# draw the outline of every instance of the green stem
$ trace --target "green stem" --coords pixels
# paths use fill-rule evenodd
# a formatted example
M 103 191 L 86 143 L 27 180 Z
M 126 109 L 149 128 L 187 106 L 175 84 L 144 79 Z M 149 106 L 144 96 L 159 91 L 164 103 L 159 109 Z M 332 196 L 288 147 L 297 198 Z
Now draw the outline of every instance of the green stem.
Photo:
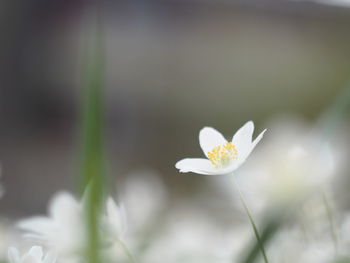
M 119 240 L 118 241 L 120 246 L 123 250 L 125 254 L 128 258 L 131 263 L 135 263 L 137 262 L 131 252 L 123 241 Z
M 332 212 L 331 206 L 325 193 L 323 193 L 322 196 L 324 204 L 326 210 L 327 216 L 330 226 L 330 230 L 332 239 L 334 246 L 335 254 L 337 254 L 338 250 L 338 240 L 335 227 L 334 220 Z
M 256 224 L 248 206 L 243 195 L 234 179 L 233 175 L 232 177 L 233 183 L 239 195 L 240 200 L 245 211 L 249 219 L 250 223 L 252 227 L 256 238 L 265 263 L 269 263 L 264 246 L 262 241 Z
M 103 100 L 104 76 L 104 39 L 102 26 L 97 13 L 96 22 L 89 30 L 85 44 L 87 45 L 84 49 L 84 64 L 82 90 L 83 94 L 82 109 L 82 137 L 81 169 L 80 191 L 82 195 L 86 190 L 86 209 L 87 231 L 88 236 L 86 250 L 88 263 L 101 263 L 101 258 L 99 249 L 100 245 L 99 226 L 102 199 L 104 187 L 104 122 L 103 117 L 104 113 Z

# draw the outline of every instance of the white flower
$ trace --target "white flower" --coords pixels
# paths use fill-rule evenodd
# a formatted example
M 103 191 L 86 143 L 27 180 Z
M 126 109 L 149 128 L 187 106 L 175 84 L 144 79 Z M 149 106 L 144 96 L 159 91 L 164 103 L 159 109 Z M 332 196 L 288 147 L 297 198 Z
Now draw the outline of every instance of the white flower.
M 125 209 L 123 205 L 118 206 L 114 200 L 110 196 L 107 200 L 106 207 L 106 214 L 103 218 L 102 220 L 103 228 L 106 232 L 106 237 L 108 237 L 112 239 L 112 241 L 119 240 L 121 240 L 127 230 L 127 222 Z
M 49 217 L 39 216 L 26 219 L 19 221 L 18 227 L 30 233 L 26 235 L 41 242 L 57 252 L 59 256 L 71 259 L 80 258 L 84 253 L 88 236 L 86 221 L 86 211 L 84 211 L 84 201 L 79 202 L 69 192 L 60 192 L 54 196 L 49 206 Z M 106 244 L 111 238 L 116 239 L 125 232 L 125 222 L 123 212 L 115 203 L 112 198 L 108 198 L 107 204 L 106 215 L 101 215 L 100 219 L 100 229 L 108 231 L 108 236 L 101 232 L 102 244 Z
M 33 238 L 54 249 L 60 255 L 64 257 L 68 256 L 72 256 L 82 252 L 84 250 L 85 242 L 87 237 L 86 230 L 86 226 L 84 218 L 83 206 L 68 192 L 58 192 L 52 199 L 49 204 L 49 217 L 41 216 L 37 216 L 22 220 L 18 224 L 19 228 L 28 232 L 27 237 Z
M 254 125 L 252 121 L 249 121 L 236 132 L 233 137 L 231 142 L 228 142 L 223 136 L 223 135 L 213 128 L 209 127 L 204 127 L 199 134 L 199 140 L 201 148 L 208 159 L 200 158 L 186 158 L 176 163 L 175 167 L 184 173 L 191 172 L 207 175 L 217 175 L 228 174 L 232 172 L 242 165 L 260 140 L 262 139 L 265 129 L 253 142 L 252 138 L 254 129 Z
M 236 180 L 245 194 L 246 198 L 255 211 L 263 211 L 268 206 L 279 206 L 283 207 L 287 204 L 294 204 L 328 189 L 331 185 L 338 168 L 337 143 L 322 137 L 319 131 L 298 118 L 285 118 L 268 122 L 271 131 L 270 136 L 264 140 L 264 144 L 259 147 L 250 160 L 250 165 L 241 168 Z M 227 179 L 223 178 L 213 182 L 220 187 L 220 191 L 225 189 L 229 195 L 233 192 L 231 184 L 227 184 Z
M 171 210 L 169 214 L 165 215 L 163 219 L 166 226 L 158 230 L 157 237 L 150 242 L 142 257 L 142 262 L 149 263 L 163 263 L 165 257 L 167 263 L 189 262 L 212 263 L 210 262 L 223 263 L 232 262 L 232 255 L 236 252 L 238 252 L 245 242 L 250 236 L 245 234 L 247 229 L 242 227 L 232 230 L 217 224 L 208 217 L 203 215 L 198 209 L 187 204 Z
M 329 235 L 324 233 L 316 239 L 311 237 L 309 232 L 304 232 L 309 229 L 302 229 L 298 226 L 281 228 L 274 238 L 270 243 L 267 248 L 270 262 L 275 262 L 292 263 L 296 262 L 309 263 L 324 263 L 335 262 L 334 246 L 329 238 Z
M 146 227 L 156 221 L 165 208 L 168 196 L 166 191 L 165 186 L 156 172 L 151 170 L 139 170 L 126 175 L 126 179 L 124 184 L 120 185 L 122 187 L 116 192 L 120 192 L 124 204 L 125 204 L 128 217 L 128 222 L 132 227 L 133 234 L 138 235 L 143 232 Z
M 18 245 L 21 249 L 25 244 L 22 239 L 19 233 L 13 227 L 10 219 L 6 219 L 1 217 L 0 220 L 0 262 L 4 262 L 7 257 L 8 248 L 14 244 L 18 247 Z
M 9 263 L 55 263 L 56 261 L 56 257 L 51 253 L 47 253 L 44 258 L 44 256 L 42 247 L 38 246 L 33 246 L 29 251 L 22 256 L 20 256 L 20 254 L 17 248 L 11 247 L 8 250 L 8 257 Z

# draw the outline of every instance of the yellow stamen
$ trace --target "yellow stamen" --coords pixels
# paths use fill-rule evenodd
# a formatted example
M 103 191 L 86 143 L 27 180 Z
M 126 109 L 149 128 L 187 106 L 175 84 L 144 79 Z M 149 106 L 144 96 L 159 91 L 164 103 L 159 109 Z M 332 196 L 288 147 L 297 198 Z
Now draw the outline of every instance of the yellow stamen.
M 216 168 L 223 168 L 228 166 L 233 160 L 237 158 L 238 154 L 238 152 L 235 146 L 232 142 L 227 142 L 227 143 L 215 147 L 209 152 L 208 153 L 208 157 L 211 162 L 215 167 Z

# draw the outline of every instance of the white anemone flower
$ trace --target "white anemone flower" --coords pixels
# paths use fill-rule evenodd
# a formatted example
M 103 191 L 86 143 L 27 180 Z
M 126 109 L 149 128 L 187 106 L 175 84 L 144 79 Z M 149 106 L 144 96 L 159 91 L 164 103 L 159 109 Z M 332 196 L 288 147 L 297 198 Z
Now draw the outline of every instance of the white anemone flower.
M 249 189 L 244 190 L 250 192 L 260 201 L 264 200 L 266 204 L 271 204 L 271 202 L 288 203 L 303 200 L 311 195 L 330 190 L 334 176 L 339 169 L 340 164 L 338 146 L 337 142 L 323 136 L 320 131 L 309 125 L 302 120 L 295 117 L 291 118 L 278 119 L 268 125 L 272 131 L 270 136 L 259 150 L 251 161 L 251 166 L 245 167 L 241 170 L 238 180 L 241 180 L 241 185 L 245 185 Z
M 58 192 L 52 199 L 49 204 L 49 216 L 36 216 L 18 221 L 18 227 L 23 230 L 28 232 L 27 237 L 38 241 L 55 250 L 61 257 L 72 257 L 84 251 L 85 241 L 87 237 L 86 228 L 86 224 L 84 218 L 83 205 L 68 192 Z
M 8 250 L 8 257 L 9 263 L 54 263 L 56 262 L 56 258 L 52 253 L 48 253 L 44 256 L 43 250 L 42 247 L 38 246 L 33 246 L 28 252 L 21 256 L 17 248 L 11 246 Z
M 199 134 L 199 142 L 202 149 L 207 158 L 208 159 L 200 158 L 188 158 L 178 161 L 175 166 L 181 172 L 185 173 L 190 172 L 207 175 L 222 175 L 231 173 L 242 165 L 252 151 L 262 138 L 266 130 L 260 133 L 256 139 L 252 140 L 254 129 L 254 122 L 249 121 L 244 125 L 234 134 L 231 142 L 228 142 L 220 132 L 211 127 L 204 127 Z
M 110 238 L 112 240 L 122 240 L 127 230 L 127 221 L 125 209 L 123 205 L 122 204 L 118 206 L 114 200 L 110 196 L 107 200 L 106 205 L 106 214 L 102 219 L 102 226 L 105 231 L 105 236 Z
M 56 252 L 61 257 L 67 259 L 80 259 L 84 252 L 86 247 L 86 241 L 88 237 L 86 219 L 86 212 L 84 209 L 84 197 L 82 201 L 76 200 L 73 195 L 67 192 L 58 192 L 51 201 L 49 207 L 49 216 L 37 216 L 22 220 L 18 222 L 18 227 L 27 232 L 26 236 L 42 243 Z M 124 210 L 115 203 L 112 198 L 108 198 L 106 206 L 106 214 L 100 215 L 100 234 L 102 239 L 101 243 L 106 245 L 110 239 L 118 239 L 125 232 L 126 226 Z M 107 235 L 104 233 L 106 230 L 109 234 Z

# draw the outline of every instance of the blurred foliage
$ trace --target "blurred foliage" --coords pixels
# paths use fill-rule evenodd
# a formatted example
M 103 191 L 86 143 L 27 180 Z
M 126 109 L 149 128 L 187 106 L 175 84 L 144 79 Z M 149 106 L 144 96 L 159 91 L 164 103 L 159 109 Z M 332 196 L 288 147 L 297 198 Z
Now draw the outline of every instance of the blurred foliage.
M 90 45 L 87 49 L 84 76 L 83 89 L 83 96 L 85 100 L 83 103 L 83 127 L 82 134 L 83 140 L 82 163 L 81 193 L 87 194 L 87 224 L 89 236 L 88 241 L 87 254 L 88 262 L 92 263 L 96 263 L 100 262 L 99 249 L 99 241 L 98 220 L 101 208 L 101 203 L 103 198 L 104 170 L 104 161 L 103 130 L 103 108 L 104 48 L 101 20 L 97 20 L 96 25 L 93 25 L 92 39 L 88 39 Z
M 247 251 L 246 256 L 243 256 L 241 261 L 239 262 L 242 263 L 251 263 L 255 262 L 259 259 L 259 255 L 261 251 L 261 246 L 267 247 L 266 246 L 268 243 L 278 231 L 283 222 L 283 218 L 275 216 L 277 217 L 270 217 L 270 219 L 265 222 L 265 225 L 260 232 L 260 240 L 258 241 L 252 242 L 253 245 L 249 248 L 248 249 L 248 253 Z

